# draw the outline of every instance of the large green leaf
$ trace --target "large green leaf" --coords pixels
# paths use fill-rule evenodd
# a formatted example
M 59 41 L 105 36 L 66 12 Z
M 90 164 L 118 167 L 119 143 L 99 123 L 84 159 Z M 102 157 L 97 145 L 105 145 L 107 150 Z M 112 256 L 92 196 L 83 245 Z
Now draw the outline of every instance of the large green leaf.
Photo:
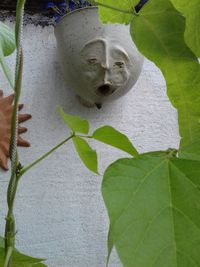
M 59 113 L 63 120 L 73 132 L 77 132 L 85 134 L 88 134 L 89 130 L 89 122 L 87 120 L 83 119 L 78 116 L 74 116 L 67 114 L 63 111 L 62 107 L 57 107 L 58 113 Z
M 29 256 L 23 254 L 18 251 L 19 250 L 14 249 L 14 251 L 12 257 L 12 267 L 47 267 L 46 265 L 41 262 L 45 261 L 43 259 L 33 258 Z M 0 236 L 0 265 L 1 267 L 3 266 L 4 254 L 4 238 Z
M 197 56 L 198 57 L 200 57 L 200 1 L 198 0 L 194 0 L 190 1 L 186 0 L 171 0 L 171 1 L 174 5 L 186 18 L 186 23 L 185 38 L 186 42 L 188 45 Z
M 7 26 L 4 23 L 0 22 L 0 63 L 4 72 L 8 80 L 12 87 L 13 89 L 14 85 L 13 78 L 11 71 L 8 66 L 6 62 L 5 57 L 8 56 L 13 53 L 16 47 L 15 38 L 15 36 L 12 30 Z
M 183 17 L 173 6 L 169 0 L 151 0 L 144 6 L 138 16 L 135 16 L 131 23 L 131 34 L 138 48 L 144 55 L 155 63 L 161 70 L 166 80 L 168 95 L 173 105 L 178 110 L 181 141 L 181 146 L 188 145 L 199 139 L 200 135 L 200 66 L 196 57 L 187 46 L 184 41 L 185 21 Z
M 0 248 L 4 248 L 4 238 L 0 236 Z
M 198 142 L 195 142 L 187 146 L 181 148 L 181 150 L 179 152 L 179 157 L 186 159 L 199 160 L 200 162 L 200 141 L 196 141 Z
M 138 154 L 138 153 L 130 141 L 126 136 L 110 126 L 104 126 L 98 129 L 94 132 L 92 137 L 97 140 L 117 148 L 128 153 L 133 156 L 137 156 Z
M 134 12 L 134 9 L 135 5 L 140 1 L 136 0 L 98 0 L 93 2 L 98 3 L 99 3 L 99 14 L 100 18 L 103 23 L 111 22 L 112 23 L 116 23 L 129 24 Z M 113 7 L 113 9 L 102 6 L 101 5 L 101 4 L 107 6 Z M 119 10 L 126 11 L 124 12 L 119 12 Z
M 95 173 L 98 173 L 98 168 L 97 155 L 96 151 L 92 149 L 89 145 L 83 138 L 76 136 L 77 137 L 73 137 L 73 141 L 76 149 L 80 157 L 80 158 L 87 168 Z
M 103 181 L 102 188 L 103 195 L 108 211 L 111 224 L 112 234 L 113 241 L 122 262 L 125 267 L 195 267 L 200 266 L 200 188 L 200 163 L 196 161 L 171 158 L 168 153 L 163 152 L 146 154 L 134 159 L 122 159 L 115 162 L 106 170 Z

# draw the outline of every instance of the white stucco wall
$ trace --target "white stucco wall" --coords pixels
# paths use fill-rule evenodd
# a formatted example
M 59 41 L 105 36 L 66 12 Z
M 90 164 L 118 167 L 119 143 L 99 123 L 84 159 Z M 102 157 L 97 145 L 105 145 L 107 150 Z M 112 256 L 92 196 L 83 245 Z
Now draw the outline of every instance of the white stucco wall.
M 177 147 L 179 141 L 177 125 L 177 115 L 168 100 L 166 94 L 165 83 L 159 70 L 150 62 L 146 60 L 142 74 L 134 89 L 125 96 L 115 102 L 103 106 L 101 110 L 86 108 L 80 105 L 73 93 L 69 91 L 63 79 L 56 54 L 56 44 L 52 25 L 44 28 L 29 24 L 25 26 L 24 35 L 25 65 L 24 74 L 23 90 L 21 102 L 26 104 L 24 111 L 33 114 L 33 119 L 25 124 L 30 130 L 24 137 L 31 142 L 32 147 L 28 149 L 20 149 L 21 163 L 25 165 L 31 162 L 67 136 L 69 132 L 65 125 L 61 120 L 56 112 L 56 106 L 61 105 L 68 113 L 81 115 L 90 121 L 92 129 L 107 124 L 111 125 L 128 135 L 137 148 L 141 152 L 164 149 L 171 147 Z M 17 196 L 15 209 L 17 228 L 17 247 L 25 253 L 38 257 L 46 258 L 48 267 L 105 267 L 106 253 L 106 238 L 108 227 L 107 215 L 100 191 L 102 176 L 96 176 L 88 171 L 79 160 L 71 143 L 68 143 L 47 159 L 24 176 L 20 184 Z M 93 142 L 99 154 L 100 173 L 102 174 L 105 169 L 111 162 L 120 157 L 126 157 L 127 155 L 112 148 Z M 0 234 L 3 236 L 6 211 L 6 190 L 10 173 L 0 172 Z M 1 72 L 0 77 L 0 88 L 7 93 L 11 91 Z M 110 266 L 115 267 L 121 266 L 114 252 Z M 10 64 L 14 64 L 14 55 L 10 59 Z

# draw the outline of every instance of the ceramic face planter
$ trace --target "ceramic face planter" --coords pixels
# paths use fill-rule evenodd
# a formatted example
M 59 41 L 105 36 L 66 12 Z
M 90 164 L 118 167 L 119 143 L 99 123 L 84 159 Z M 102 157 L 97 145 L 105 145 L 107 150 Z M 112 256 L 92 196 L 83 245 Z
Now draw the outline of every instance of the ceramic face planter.
M 96 7 L 91 7 L 74 11 L 65 16 L 55 28 L 59 57 L 65 78 L 69 87 L 75 91 L 85 104 L 99 106 L 104 102 L 118 98 L 127 93 L 135 84 L 141 72 L 143 62 L 143 58 L 135 46 L 130 36 L 129 27 L 124 25 L 114 24 L 110 24 L 102 25 L 98 18 L 98 11 Z

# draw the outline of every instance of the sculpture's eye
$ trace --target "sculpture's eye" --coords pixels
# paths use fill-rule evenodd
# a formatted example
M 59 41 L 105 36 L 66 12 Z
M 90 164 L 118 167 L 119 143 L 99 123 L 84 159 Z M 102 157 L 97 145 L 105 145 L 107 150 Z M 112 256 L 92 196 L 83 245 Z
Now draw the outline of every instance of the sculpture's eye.
M 95 58 L 91 58 L 86 61 L 91 65 L 94 65 L 98 63 L 97 59 Z
M 125 62 L 117 61 L 119 62 L 115 62 L 114 66 L 116 66 L 120 68 L 123 68 L 125 64 L 123 63 Z

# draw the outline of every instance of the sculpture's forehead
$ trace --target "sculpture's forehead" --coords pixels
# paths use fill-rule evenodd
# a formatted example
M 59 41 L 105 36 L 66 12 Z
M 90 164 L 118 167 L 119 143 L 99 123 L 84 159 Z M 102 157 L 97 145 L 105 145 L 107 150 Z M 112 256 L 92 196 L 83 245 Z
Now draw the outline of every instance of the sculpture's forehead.
M 86 43 L 83 47 L 81 51 L 81 54 L 85 57 L 91 56 L 92 57 L 104 58 L 106 56 L 117 57 L 124 58 L 124 60 L 129 60 L 129 58 L 128 54 L 123 46 L 116 40 L 111 39 L 97 38 L 99 39 L 94 39 Z

